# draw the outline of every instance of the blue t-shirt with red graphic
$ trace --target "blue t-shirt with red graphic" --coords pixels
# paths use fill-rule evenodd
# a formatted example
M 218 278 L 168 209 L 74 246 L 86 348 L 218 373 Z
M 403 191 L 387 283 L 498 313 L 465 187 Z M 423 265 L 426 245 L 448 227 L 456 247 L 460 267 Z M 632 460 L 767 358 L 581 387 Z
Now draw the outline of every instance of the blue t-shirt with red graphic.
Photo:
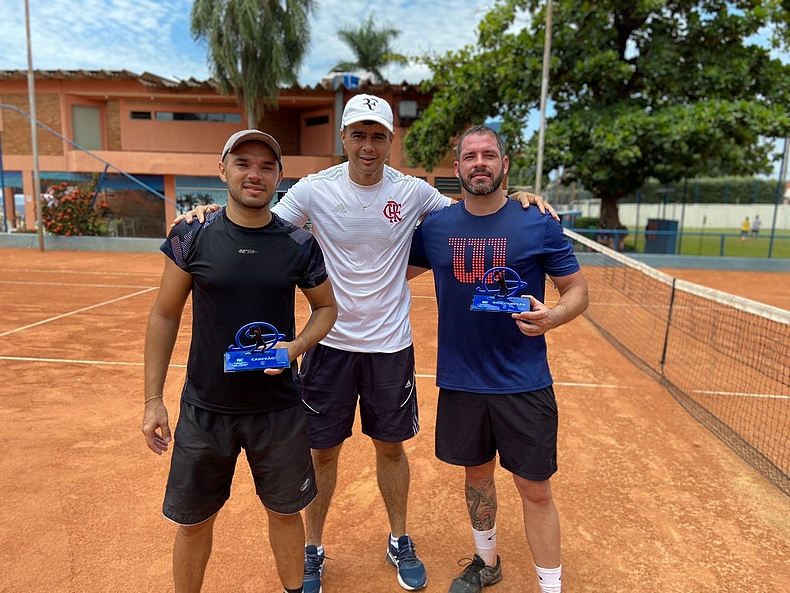
M 412 241 L 410 264 L 433 270 L 439 312 L 437 386 L 447 389 L 480 393 L 517 393 L 542 389 L 552 384 L 546 352 L 545 336 L 529 337 L 522 334 L 509 313 L 471 311 L 470 306 L 483 277 L 493 267 L 506 267 L 515 271 L 526 285 L 515 297 L 530 294 L 543 303 L 545 298 L 545 276 L 563 277 L 581 270 L 559 222 L 534 207 L 524 210 L 518 201 L 509 200 L 500 210 L 485 217 L 469 214 L 462 201 L 430 215 L 418 226 Z

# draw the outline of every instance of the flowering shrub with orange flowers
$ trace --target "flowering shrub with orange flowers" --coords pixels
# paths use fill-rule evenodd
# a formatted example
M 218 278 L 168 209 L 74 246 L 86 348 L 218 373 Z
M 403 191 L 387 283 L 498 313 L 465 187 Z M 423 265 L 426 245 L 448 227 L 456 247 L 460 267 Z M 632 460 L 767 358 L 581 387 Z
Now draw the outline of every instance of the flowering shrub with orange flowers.
M 42 198 L 42 219 L 46 230 L 52 234 L 57 235 L 74 236 L 93 235 L 106 236 L 108 232 L 108 222 L 104 217 L 107 211 L 107 203 L 102 200 L 98 200 L 93 204 L 95 192 L 88 188 L 83 188 L 63 182 L 50 188 Z

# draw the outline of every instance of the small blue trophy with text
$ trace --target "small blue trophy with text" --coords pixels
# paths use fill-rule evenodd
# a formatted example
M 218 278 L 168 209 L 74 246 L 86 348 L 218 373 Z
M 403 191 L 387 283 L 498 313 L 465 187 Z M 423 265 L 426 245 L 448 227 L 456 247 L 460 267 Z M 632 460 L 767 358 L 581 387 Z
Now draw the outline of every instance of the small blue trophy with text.
M 224 355 L 224 372 L 248 371 L 272 368 L 281 368 L 290 366 L 290 362 L 287 348 L 274 348 L 276 344 L 285 339 L 285 335 L 278 332 L 274 326 L 264 322 L 252 322 L 239 329 L 235 337 L 235 344 L 230 345 Z
M 479 286 L 475 290 L 475 294 L 470 309 L 474 311 L 517 313 L 531 310 L 531 299 L 513 296 L 527 286 L 516 272 L 510 268 L 504 267 L 493 267 L 484 274 Z

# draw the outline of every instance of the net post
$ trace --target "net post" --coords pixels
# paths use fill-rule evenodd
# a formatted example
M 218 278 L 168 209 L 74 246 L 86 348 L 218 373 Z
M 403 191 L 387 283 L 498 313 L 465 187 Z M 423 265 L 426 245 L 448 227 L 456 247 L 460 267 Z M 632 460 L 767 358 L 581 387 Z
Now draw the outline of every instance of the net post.
M 661 368 L 661 373 L 663 376 L 663 368 L 666 362 L 666 358 L 669 339 L 669 333 L 672 322 L 672 316 L 676 290 L 675 285 L 677 280 L 673 278 L 671 284 L 670 299 L 667 317 L 664 340 L 660 362 Z

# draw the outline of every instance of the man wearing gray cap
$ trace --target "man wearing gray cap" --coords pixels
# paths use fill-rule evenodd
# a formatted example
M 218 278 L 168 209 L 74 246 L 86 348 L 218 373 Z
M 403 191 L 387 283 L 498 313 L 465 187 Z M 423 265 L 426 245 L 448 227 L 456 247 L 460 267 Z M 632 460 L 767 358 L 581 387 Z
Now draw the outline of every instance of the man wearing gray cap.
M 319 492 L 314 502 L 306 509 L 305 593 L 320 593 L 324 565 L 323 530 L 337 478 L 338 458 L 344 441 L 351 436 L 358 400 L 362 432 L 371 438 L 376 452 L 377 482 L 384 501 L 390 526 L 385 558 L 397 569 L 397 581 L 406 590 L 418 590 L 428 583 L 425 569 L 406 530 L 407 507 L 410 473 L 403 443 L 419 432 L 412 338 L 409 316 L 411 298 L 406 273 L 411 237 L 416 224 L 425 216 L 450 205 L 453 201 L 419 178 L 407 176 L 385 164 L 393 138 L 393 112 L 388 102 L 380 97 L 360 93 L 349 100 L 343 112 L 340 134 L 348 161 L 299 180 L 273 208 L 273 212 L 300 227 L 309 222 L 325 254 L 328 273 L 333 282 L 338 303 L 338 320 L 325 338 L 305 355 L 301 369 L 302 391 Z M 542 199 L 526 194 L 523 201 L 536 200 L 542 210 Z M 194 213 L 201 219 L 203 209 L 185 215 L 189 221 Z
M 214 521 L 229 495 L 238 454 L 244 448 L 259 496 L 266 510 L 277 571 L 286 593 L 302 593 L 305 534 L 300 511 L 314 499 L 317 490 L 294 360 L 325 336 L 337 317 L 337 307 L 318 243 L 309 232 L 282 219 L 270 211 L 270 203 L 283 176 L 280 146 L 272 136 L 256 130 L 246 130 L 230 136 L 222 152 L 218 175 L 228 186 L 228 207 L 208 215 L 201 225 L 176 224 L 161 249 L 166 256 L 160 289 L 149 319 L 145 349 L 145 406 L 142 431 L 149 449 L 160 455 L 170 447 L 171 431 L 162 393 L 186 298 L 192 293 L 193 311 L 192 339 L 163 509 L 164 516 L 179 525 L 173 551 L 175 593 L 199 593 L 211 551 Z M 233 350 L 253 349 L 259 342 L 286 351 L 282 367 L 235 372 L 226 362 Z M 294 288 L 299 287 L 311 305 L 311 316 L 300 334 L 295 335 Z M 275 328 L 277 334 L 262 334 L 265 323 Z M 245 327 L 258 331 L 243 335 Z

